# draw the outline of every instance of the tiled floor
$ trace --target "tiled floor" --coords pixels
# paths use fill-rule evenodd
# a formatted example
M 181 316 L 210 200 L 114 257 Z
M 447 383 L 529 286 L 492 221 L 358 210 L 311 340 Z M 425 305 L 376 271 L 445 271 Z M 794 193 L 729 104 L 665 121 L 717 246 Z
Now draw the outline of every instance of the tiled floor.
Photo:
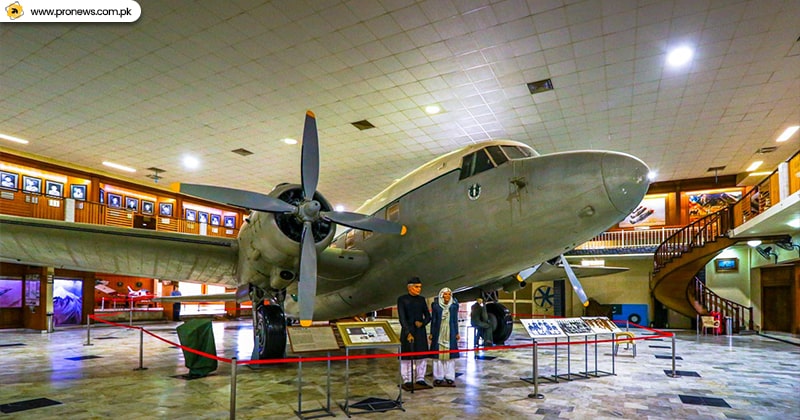
M 664 373 L 672 369 L 672 359 L 658 359 L 656 355 L 671 355 L 671 340 L 637 342 L 637 357 L 623 347 L 614 364 L 616 375 L 553 383 L 545 381 L 538 388 L 544 399 L 529 399 L 534 387 L 519 378 L 531 376 L 532 356 L 531 348 L 497 350 L 489 353 L 493 360 L 475 360 L 470 352 L 457 361 L 457 387 L 431 389 L 402 394 L 404 411 L 357 416 L 364 418 L 502 419 L 577 418 L 677 419 L 748 418 L 800 419 L 800 350 L 797 337 L 782 335 L 780 341 L 760 336 L 696 336 L 693 331 L 677 331 L 676 369 L 687 374 L 673 379 Z M 115 327 L 93 327 L 92 346 L 86 346 L 86 329 L 62 329 L 50 334 L 21 330 L 0 330 L 0 405 L 45 397 L 61 404 L 1 415 L 0 419 L 68 419 L 119 418 L 220 419 L 229 417 L 231 373 L 230 365 L 223 364 L 209 377 L 189 381 L 175 377 L 187 373 L 181 351 L 145 334 L 142 364 L 148 370 L 133 370 L 139 366 L 139 332 Z M 298 403 L 296 363 L 254 369 L 241 365 L 237 372 L 237 419 L 294 419 Z M 398 363 L 394 358 L 352 360 L 350 375 L 350 404 L 369 397 L 396 399 Z M 248 360 L 252 345 L 250 321 L 215 322 L 214 331 L 219 355 Z M 325 404 L 325 363 L 303 363 L 303 410 L 315 409 Z M 558 374 L 575 373 L 585 370 L 584 344 L 571 347 L 568 373 L 566 347 L 559 347 Z M 345 397 L 344 362 L 332 363 L 332 409 L 337 418 L 346 416 L 339 406 Z M 553 375 L 555 367 L 554 347 L 542 346 L 538 354 L 540 375 Z M 169 340 L 177 341 L 173 323 L 144 325 L 150 331 Z M 598 369 L 608 371 L 612 369 L 610 343 L 598 347 Z M 531 343 L 519 324 L 507 344 L 516 345 Z M 589 370 L 594 371 L 594 346 L 588 345 Z M 98 357 L 78 360 L 82 355 Z

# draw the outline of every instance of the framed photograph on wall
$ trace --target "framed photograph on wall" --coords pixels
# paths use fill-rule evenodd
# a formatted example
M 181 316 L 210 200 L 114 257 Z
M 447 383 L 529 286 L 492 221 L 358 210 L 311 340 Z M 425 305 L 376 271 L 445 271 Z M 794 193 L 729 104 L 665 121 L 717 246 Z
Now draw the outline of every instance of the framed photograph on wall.
M 159 214 L 162 216 L 172 217 L 173 206 L 172 203 L 160 203 L 159 206 Z
M 190 209 L 186 209 L 185 212 L 185 219 L 190 222 L 195 222 L 197 219 L 197 214 L 196 210 Z
M 142 200 L 142 213 L 147 215 L 151 215 L 154 214 L 154 203 L 150 201 Z
M 8 189 L 15 190 L 18 188 L 18 179 L 19 175 L 15 173 L 0 171 L 0 188 L 4 189 Z
M 229 228 L 235 228 L 236 222 L 236 217 L 234 216 L 224 216 L 224 227 Z
M 715 272 L 738 272 L 738 258 L 719 258 L 715 260 Z
M 120 195 L 116 194 L 109 193 L 108 196 L 108 205 L 109 207 L 118 208 L 122 208 L 122 198 Z
M 42 185 L 42 180 L 39 178 L 23 175 L 23 191 L 31 193 L 40 193 Z
M 138 207 L 139 201 L 137 198 L 127 197 L 125 199 L 125 206 L 127 210 L 130 210 L 136 212 L 138 211 Z
M 216 214 L 212 214 L 210 217 L 210 224 L 214 226 L 220 226 L 221 224 L 221 216 Z
M 87 189 L 86 185 L 77 184 L 72 184 L 70 187 L 70 197 L 76 200 L 80 200 L 82 201 L 86 199 L 86 195 Z
M 63 197 L 64 185 L 63 183 L 47 180 L 45 181 L 46 191 L 46 195 L 53 197 L 59 197 L 59 198 Z
M 105 192 L 103 188 L 99 189 L 99 203 L 103 204 L 104 202 L 105 204 Z
M 198 222 L 201 223 L 208 223 L 209 219 L 209 216 L 207 212 L 198 212 Z

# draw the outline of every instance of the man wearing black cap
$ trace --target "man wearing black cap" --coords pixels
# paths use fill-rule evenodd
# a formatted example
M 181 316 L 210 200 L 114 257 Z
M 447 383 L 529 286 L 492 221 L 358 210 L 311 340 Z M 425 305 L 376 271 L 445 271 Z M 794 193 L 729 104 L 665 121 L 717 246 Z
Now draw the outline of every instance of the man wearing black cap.
M 420 295 L 422 283 L 418 277 L 412 277 L 407 283 L 408 294 L 399 297 L 397 303 L 399 319 L 401 326 L 401 353 L 428 351 L 426 325 L 430 322 L 431 317 L 424 297 Z M 403 389 L 409 391 L 413 389 L 428 389 L 433 388 L 424 381 L 426 370 L 426 361 L 428 356 L 421 355 L 419 356 L 401 356 L 401 375 L 403 379 Z M 412 376 L 413 364 L 416 359 L 416 375 Z

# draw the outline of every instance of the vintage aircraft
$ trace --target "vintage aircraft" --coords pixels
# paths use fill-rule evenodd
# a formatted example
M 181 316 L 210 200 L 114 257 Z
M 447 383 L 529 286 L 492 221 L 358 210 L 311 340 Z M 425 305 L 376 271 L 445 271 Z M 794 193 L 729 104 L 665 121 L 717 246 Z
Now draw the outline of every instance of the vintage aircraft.
M 300 319 L 301 325 L 365 313 L 394 305 L 398 296 L 405 293 L 407 278 L 419 276 L 429 294 L 449 286 L 460 301 L 501 289 L 512 291 L 524 286 L 522 271 L 560 255 L 599 234 L 627 216 L 640 203 L 648 188 L 648 167 L 636 157 L 611 151 L 578 151 L 540 155 L 524 143 L 502 140 L 469 145 L 426 163 L 369 200 L 354 213 L 333 211 L 327 199 L 317 191 L 319 154 L 315 115 L 307 112 L 303 140 L 300 184 L 279 184 L 268 194 L 201 185 L 182 185 L 181 192 L 252 210 L 236 239 L 232 239 L 5 216 L 0 216 L 0 260 L 171 280 L 222 284 L 238 288 L 235 294 L 200 297 L 208 301 L 228 298 L 253 302 L 255 358 L 280 358 L 285 352 L 287 315 Z M 488 307 L 496 322 L 495 342 L 503 342 L 511 332 L 510 312 L 497 302 Z M 351 228 L 336 237 L 336 224 Z M 163 301 L 197 299 L 164 297 Z

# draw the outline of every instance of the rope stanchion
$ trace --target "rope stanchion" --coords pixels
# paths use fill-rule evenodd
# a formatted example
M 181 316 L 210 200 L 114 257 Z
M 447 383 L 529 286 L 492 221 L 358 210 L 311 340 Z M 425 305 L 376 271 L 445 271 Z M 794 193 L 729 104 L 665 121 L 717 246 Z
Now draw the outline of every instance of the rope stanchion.
M 140 336 L 139 355 L 139 367 L 133 370 L 147 370 L 147 368 L 143 366 L 143 342 L 144 328 L 140 327 L 138 327 L 140 332 Z
M 236 405 L 236 392 L 237 370 L 238 365 L 237 362 L 237 358 L 233 357 L 231 360 L 231 372 L 230 395 L 230 405 L 229 409 L 230 415 L 229 419 L 233 420 L 235 419 Z
M 91 339 L 91 316 L 87 316 L 87 324 L 86 328 L 87 332 L 87 340 L 85 344 L 84 342 L 84 346 L 92 346 Z

